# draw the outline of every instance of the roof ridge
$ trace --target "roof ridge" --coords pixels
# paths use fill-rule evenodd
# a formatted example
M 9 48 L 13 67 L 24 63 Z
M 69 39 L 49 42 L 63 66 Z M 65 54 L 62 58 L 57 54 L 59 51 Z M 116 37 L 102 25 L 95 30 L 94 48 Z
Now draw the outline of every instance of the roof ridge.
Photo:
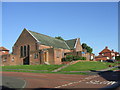
M 41 44 L 48 45 L 48 46 L 52 46 L 53 44 L 53 47 L 59 48 L 70 49 L 70 48 L 66 42 L 65 43 L 65 39 L 64 41 L 62 40 L 57 39 L 53 37 L 46 35 L 36 32 L 29 30 L 27 31 L 30 32 L 37 40 L 41 42 Z
M 9 51 L 10 50 L 6 48 L 2 46 L 1 45 L 0 50 L 5 50 Z
M 76 38 L 74 39 L 64 40 L 66 41 L 78 39 Z
M 110 53 L 111 51 L 111 50 L 107 48 L 103 49 L 100 53 L 107 52 L 105 50 L 109 51 Z
M 43 34 L 39 33 L 29 30 L 28 31 L 38 34 L 48 37 L 52 38 L 59 41 L 63 42 L 65 42 L 59 39 L 57 39 L 53 37 Z
M 65 40 L 64 42 L 67 46 L 69 48 L 70 50 L 70 48 L 66 42 Z

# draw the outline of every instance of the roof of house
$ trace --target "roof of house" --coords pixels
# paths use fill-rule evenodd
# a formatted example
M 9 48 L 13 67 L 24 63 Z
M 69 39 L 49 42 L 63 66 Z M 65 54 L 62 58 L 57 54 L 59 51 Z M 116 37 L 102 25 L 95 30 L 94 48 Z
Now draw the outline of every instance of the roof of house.
M 70 48 L 70 49 L 74 49 L 74 48 L 77 38 L 76 39 L 66 40 L 66 42 Z
M 4 47 L 0 47 L 0 51 L 10 51 Z
M 102 50 L 99 54 L 103 53 L 112 52 L 112 51 L 107 48 L 109 47 L 106 47 L 106 48 Z
M 119 52 L 115 52 L 115 54 L 119 54 Z
M 70 48 L 69 46 L 70 44 L 68 46 L 66 42 L 58 39 L 56 39 L 52 37 L 45 35 L 35 32 L 28 30 L 35 38 L 36 39 L 42 44 L 45 45 L 50 46 L 52 46 L 56 48 L 71 49 Z

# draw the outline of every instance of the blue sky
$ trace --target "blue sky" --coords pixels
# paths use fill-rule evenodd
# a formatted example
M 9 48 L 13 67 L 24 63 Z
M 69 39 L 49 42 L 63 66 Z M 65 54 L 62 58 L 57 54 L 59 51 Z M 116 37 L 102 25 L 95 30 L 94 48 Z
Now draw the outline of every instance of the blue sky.
M 58 3 L 52 2 L 38 2 L 34 3 L 26 2 L 10 2 L 4 2 L 2 8 L 2 45 L 11 50 L 14 44 L 24 28 L 41 33 L 47 35 L 54 37 L 57 36 L 62 36 L 65 40 L 77 38 L 79 37 L 81 41 L 81 43 L 86 43 L 91 47 L 93 48 L 93 52 L 97 55 L 105 46 L 107 46 L 111 49 L 113 49 L 118 52 L 118 9 L 117 2 L 56 2 Z

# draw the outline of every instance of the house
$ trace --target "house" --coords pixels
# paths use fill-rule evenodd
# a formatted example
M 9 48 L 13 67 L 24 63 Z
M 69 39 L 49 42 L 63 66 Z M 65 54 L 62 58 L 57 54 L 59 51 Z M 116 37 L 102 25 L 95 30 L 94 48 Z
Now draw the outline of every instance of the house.
M 12 65 L 16 65 L 14 61 L 14 57 L 16 57 L 8 52 L 10 51 L 4 47 L 0 47 L 0 66 L 5 66 Z
M 25 29 L 24 29 L 19 37 L 12 48 L 12 54 L 10 54 L 8 55 L 9 59 L 5 61 L 9 61 L 4 63 L 7 63 L 3 65 L 31 65 L 48 64 L 62 64 L 62 61 L 61 61 L 64 56 L 65 58 L 66 53 L 70 53 L 70 52 L 74 53 L 75 52 L 81 56 L 82 56 L 82 54 L 81 54 L 83 50 L 82 49 L 81 43 L 80 42 L 80 38 L 73 39 L 69 40 L 61 41 L 63 40 L 56 39 L 52 37 L 35 32 Z M 90 60 L 90 54 L 86 53 L 88 54 L 83 55 L 86 56 L 88 60 L 89 58 Z M 3 60 L 5 59 L 3 58 L 2 58 Z
M 104 49 L 100 52 L 98 56 L 95 57 L 96 62 L 97 61 L 102 60 L 115 59 L 116 56 L 119 56 L 119 53 L 118 52 L 114 52 L 113 48 L 112 50 L 108 49 L 107 45 L 105 48 L 106 49 Z
M 0 47 L 0 55 L 2 55 L 9 54 L 9 50 L 4 47 Z

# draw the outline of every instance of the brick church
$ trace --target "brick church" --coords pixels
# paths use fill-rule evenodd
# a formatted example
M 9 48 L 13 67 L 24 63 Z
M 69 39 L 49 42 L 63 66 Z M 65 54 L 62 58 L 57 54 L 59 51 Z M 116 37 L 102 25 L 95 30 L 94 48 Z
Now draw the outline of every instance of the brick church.
M 62 64 L 61 58 L 62 59 L 66 55 L 70 53 L 72 53 L 76 55 L 83 56 L 87 58 L 87 60 L 93 59 L 94 58 L 94 54 L 92 54 L 85 52 L 83 54 L 83 50 L 80 42 L 80 38 L 73 39 L 69 40 L 61 41 L 63 40 L 56 39 L 52 37 L 38 33 L 25 29 L 24 29 L 19 37 L 12 48 L 12 53 L 10 54 L 8 53 L 0 55 L 2 59 L 2 66 L 11 65 L 31 65 L 48 64 Z M 9 52 L 9 50 L 3 50 L 6 48 L 1 48 L 0 52 Z

